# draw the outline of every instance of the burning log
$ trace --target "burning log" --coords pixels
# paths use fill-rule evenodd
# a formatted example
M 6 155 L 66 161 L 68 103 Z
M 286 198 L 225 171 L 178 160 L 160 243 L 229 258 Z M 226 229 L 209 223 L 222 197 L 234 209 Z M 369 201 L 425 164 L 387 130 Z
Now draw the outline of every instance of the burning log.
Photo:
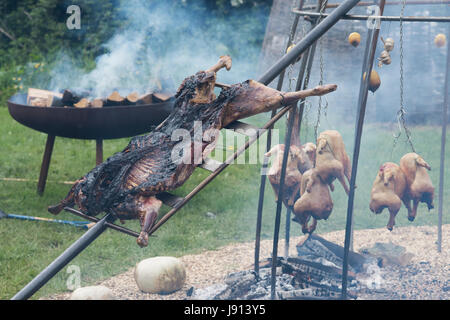
M 129 94 L 128 94 L 126 98 L 125 99 L 125 104 L 130 105 L 135 105 L 139 99 L 139 96 L 137 92 L 133 92 Z
M 90 105 L 95 108 L 99 108 L 103 107 L 104 103 L 105 104 L 104 100 L 100 98 L 96 98 L 91 101 Z
M 107 97 L 107 101 L 106 106 L 113 106 L 122 105 L 126 102 L 125 101 L 126 98 L 121 96 L 116 90 Z
M 142 104 L 146 105 L 154 103 L 153 102 L 153 95 L 152 93 L 148 93 L 138 98 L 137 104 Z
M 171 138 L 175 130 L 183 129 L 193 136 L 197 123 L 201 123 L 202 132 L 209 133 L 218 130 L 237 120 L 292 104 L 303 98 L 315 95 L 323 95 L 336 90 L 337 85 L 326 85 L 306 90 L 294 92 L 281 92 L 252 80 L 233 85 L 227 89 L 223 89 L 218 97 L 213 94 L 216 72 L 225 67 L 229 69 L 231 65 L 231 58 L 225 56 L 213 67 L 205 71 L 200 71 L 184 80 L 176 93 L 173 110 L 163 123 L 147 135 L 135 137 L 124 150 L 115 154 L 77 181 L 64 199 L 58 204 L 47 209 L 57 215 L 64 207 L 77 205 L 81 210 L 92 216 L 108 210 L 122 220 L 139 218 L 141 226 L 141 232 L 137 242 L 141 246 L 148 246 L 148 234 L 155 222 L 162 202 L 155 197 L 160 193 L 178 188 L 188 179 L 195 169 L 214 148 L 216 141 L 212 139 L 198 143 L 191 143 L 180 147 L 180 142 Z
M 137 92 L 133 92 L 124 97 L 120 95 L 118 91 L 114 91 L 106 98 L 96 98 L 89 101 L 88 97 L 90 93 L 86 92 L 79 94 L 67 89 L 61 94 L 45 90 L 30 88 L 28 94 L 27 104 L 35 106 L 71 107 L 82 108 L 86 108 L 91 107 L 96 108 L 100 108 L 104 106 L 135 105 L 149 105 L 155 103 L 160 103 L 165 102 L 173 96 L 166 93 L 150 93 L 140 96 Z
M 297 258 L 289 258 L 288 260 L 282 259 L 277 259 L 276 278 L 276 295 L 278 299 L 289 300 L 295 299 L 308 300 L 337 299 L 341 298 L 341 290 L 340 286 L 341 270 L 332 270 L 333 268 L 319 263 L 315 263 Z M 192 290 L 191 299 L 237 300 L 238 299 L 248 300 L 259 299 L 266 299 L 270 298 L 270 292 L 271 262 L 267 266 L 261 269 L 258 275 L 252 270 L 247 270 L 235 272 L 226 276 L 223 284 L 217 284 L 204 289 Z M 351 276 L 351 285 L 352 289 L 358 289 L 358 281 Z M 357 297 L 352 290 L 348 296 L 353 299 Z M 267 261 L 271 261 L 270 257 Z
M 70 90 L 67 89 L 63 91 L 62 98 L 61 100 L 64 106 L 72 106 L 80 101 L 83 97 L 75 93 Z
M 342 266 L 343 259 L 344 255 L 344 248 L 341 246 L 331 242 L 315 234 L 310 234 L 306 236 L 305 235 L 304 239 L 297 244 L 297 251 L 299 256 L 308 257 L 322 257 L 339 267 Z M 364 265 L 368 260 L 362 255 L 350 250 L 348 259 L 350 267 L 356 272 L 362 271 Z
M 88 99 L 87 98 L 83 98 L 78 102 L 73 105 L 73 106 L 77 108 L 85 108 L 89 106 L 90 104 Z
M 171 95 L 170 95 L 166 93 L 153 93 L 152 98 L 154 103 L 157 103 L 164 102 L 170 99 Z
M 53 106 L 52 105 L 55 98 L 55 97 L 61 99 L 62 95 L 57 93 L 45 90 L 37 89 L 33 88 L 29 88 L 28 91 L 27 100 L 27 104 L 34 106 L 47 107 Z

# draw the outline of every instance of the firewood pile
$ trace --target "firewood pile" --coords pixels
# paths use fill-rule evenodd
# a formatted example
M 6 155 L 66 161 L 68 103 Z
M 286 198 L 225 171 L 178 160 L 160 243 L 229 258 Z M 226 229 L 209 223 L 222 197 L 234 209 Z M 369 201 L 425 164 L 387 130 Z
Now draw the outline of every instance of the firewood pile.
M 99 108 L 113 106 L 145 105 L 166 102 L 171 98 L 171 94 L 164 92 L 149 92 L 141 95 L 136 92 L 132 92 L 125 96 L 120 95 L 118 91 L 113 91 L 109 96 L 101 98 L 90 98 L 90 92 L 77 92 L 67 89 L 60 93 L 44 90 L 32 88 L 28 88 L 27 104 L 32 106 L 47 107 L 63 107 L 68 108 L 72 107 L 77 108 Z
M 276 272 L 275 299 L 286 300 L 319 300 L 340 299 L 342 287 L 342 273 L 343 247 L 330 242 L 316 235 L 311 235 L 297 245 L 298 255 L 285 258 L 278 258 Z M 246 300 L 259 299 L 271 299 L 271 280 L 272 260 L 270 258 L 260 262 L 259 276 L 252 270 L 247 270 L 231 273 L 224 279 L 224 283 L 216 284 L 207 288 L 188 291 L 188 299 L 198 299 L 231 300 L 242 299 Z M 376 261 L 360 254 L 350 251 L 348 278 L 348 299 L 356 299 L 358 293 L 364 292 L 365 286 L 359 281 L 364 275 L 369 266 L 376 265 Z

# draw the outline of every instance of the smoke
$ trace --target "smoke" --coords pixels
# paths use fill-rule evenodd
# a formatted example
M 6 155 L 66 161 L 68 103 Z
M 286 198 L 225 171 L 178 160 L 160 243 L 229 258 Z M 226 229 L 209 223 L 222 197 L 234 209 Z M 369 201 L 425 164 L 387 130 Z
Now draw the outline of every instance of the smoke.
M 233 66 L 230 72 L 220 71 L 218 81 L 228 83 L 237 83 L 253 77 L 261 44 L 257 39 L 263 33 L 251 35 L 253 31 L 264 30 L 264 25 L 257 25 L 249 27 L 247 10 L 239 10 L 222 18 L 214 18 L 210 12 L 204 11 L 204 15 L 208 15 L 208 19 L 198 15 L 199 10 L 191 11 L 189 4 L 183 7 L 166 1 L 152 1 L 134 0 L 124 2 L 118 10 L 119 14 L 115 19 L 122 19 L 127 22 L 112 38 L 103 45 L 106 53 L 96 58 L 94 70 L 87 72 L 77 66 L 77 62 L 69 58 L 62 50 L 57 59 L 57 62 L 51 73 L 52 79 L 49 89 L 58 91 L 69 88 L 90 92 L 92 97 L 105 97 L 115 90 L 124 95 L 134 91 L 141 93 L 152 91 L 163 91 L 174 92 L 184 78 L 200 70 L 204 70 L 215 63 L 221 55 L 230 55 L 233 60 Z M 257 10 L 252 9 L 252 18 L 256 23 L 264 22 L 268 15 L 264 7 Z M 234 5 L 239 6 L 241 2 L 235 1 Z

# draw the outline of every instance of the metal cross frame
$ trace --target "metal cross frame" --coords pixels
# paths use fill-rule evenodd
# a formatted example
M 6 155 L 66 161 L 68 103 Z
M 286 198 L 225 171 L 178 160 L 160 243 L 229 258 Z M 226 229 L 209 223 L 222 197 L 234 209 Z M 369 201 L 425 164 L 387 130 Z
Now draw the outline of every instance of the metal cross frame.
M 379 34 L 379 29 L 369 29 L 362 68 L 358 101 L 357 120 L 355 126 L 355 136 L 350 187 L 347 210 L 344 251 L 341 299 L 347 299 L 348 259 L 350 250 L 353 246 L 352 240 L 353 230 L 353 211 L 357 170 L 361 140 L 368 94 L 369 78 L 364 79 L 363 74 L 370 74 L 373 65 Z M 438 251 L 441 252 L 442 240 L 442 214 L 444 183 L 444 171 L 445 149 L 449 87 L 448 85 L 449 79 L 450 59 L 447 59 L 447 67 L 444 88 L 444 97 L 441 144 L 440 174 L 439 187 L 438 234 Z M 275 276 L 278 257 L 277 250 L 279 233 L 282 192 L 287 162 L 287 154 L 289 149 L 293 122 L 289 120 L 285 143 L 285 148 L 283 159 L 276 213 L 272 257 L 271 299 L 275 299 Z M 387 0 L 380 0 L 373 2 L 360 4 L 367 5 L 377 4 L 380 9 L 379 21 L 437 22 L 450 22 L 450 17 L 383 17 L 384 8 Z M 266 179 L 263 174 L 261 181 L 257 218 L 257 225 L 255 247 L 255 272 L 259 275 L 259 261 L 260 233 L 265 183 Z M 298 7 L 291 11 L 296 14 L 292 28 L 297 28 L 299 14 L 314 19 L 319 19 L 323 17 L 328 17 L 334 13 L 328 14 L 322 12 L 302 11 L 304 2 L 301 0 Z M 305 71 L 304 67 L 308 63 L 309 71 L 315 49 L 315 42 L 303 57 L 299 76 L 297 80 L 297 87 L 302 82 Z M 370 17 L 343 14 L 340 19 L 351 20 L 366 20 Z M 289 227 L 287 223 L 286 228 L 286 241 L 285 256 L 288 251 Z M 323 0 L 318 0 L 318 4 L 314 6 L 309 6 L 308 9 L 322 8 Z M 279 76 L 278 86 L 279 90 L 283 84 L 284 71 Z M 302 120 L 304 106 L 300 101 L 300 112 L 299 127 Z M 291 36 L 287 44 L 290 46 L 292 41 L 292 34 L 296 31 L 291 29 Z M 450 54 L 450 41 L 448 41 L 447 58 Z M 340 6 L 336 4 L 329 5 L 325 4 L 325 8 Z M 410 2 L 410 4 L 427 4 L 419 1 Z M 270 147 L 271 140 L 267 139 L 267 151 Z M 289 217 L 291 208 L 287 208 L 287 220 Z M 263 164 L 263 168 L 267 167 L 266 159 Z M 313 22 L 311 33 L 314 27 L 315 20 L 310 20 Z M 439 4 L 442 2 L 434 2 L 430 4 Z M 390 4 L 401 4 L 401 2 L 391 3 Z
M 345 0 L 334 9 L 330 14 L 320 15 L 318 19 L 313 19 L 313 24 L 309 33 L 296 45 L 259 78 L 258 81 L 266 85 L 270 84 L 274 79 L 280 76 L 278 85 L 281 90 L 285 69 L 303 54 L 301 67 L 297 83 L 297 90 L 308 87 L 307 81 L 303 80 L 303 75 L 310 72 L 315 49 L 316 41 L 347 14 L 350 10 L 358 4 L 361 0 Z M 155 224 L 149 234 L 151 235 L 224 170 L 240 155 L 262 135 L 267 131 L 268 135 L 267 139 L 269 148 L 271 141 L 271 129 L 278 120 L 295 106 L 291 105 L 283 108 L 277 112 L 273 112 L 270 120 L 261 128 L 256 128 L 248 124 L 237 121 L 231 124 L 227 129 L 256 129 L 256 134 L 250 136 L 250 139 L 223 163 L 207 158 L 201 167 L 212 173 L 193 189 L 188 195 L 183 198 L 167 193 L 156 195 L 165 203 L 173 208 Z M 95 219 L 96 224 L 77 240 L 46 268 L 12 298 L 12 300 L 20 300 L 29 298 L 44 285 L 58 272 L 108 228 L 112 228 L 119 231 L 136 237 L 136 233 L 131 230 L 113 224 L 114 219 L 109 213 L 101 219 Z M 353 159 L 352 180 L 350 184 L 350 192 L 354 194 L 354 186 L 361 134 L 363 124 L 369 77 L 364 81 L 361 76 L 359 107 L 355 141 L 355 149 Z M 347 216 L 346 239 L 342 293 L 342 298 L 346 299 L 346 287 L 349 245 L 348 236 L 350 240 L 353 205 L 353 195 L 349 200 Z M 264 174 L 261 178 L 260 201 L 258 208 L 257 227 L 257 234 L 255 246 L 255 270 L 258 270 L 259 250 L 259 238 L 258 229 L 261 223 L 262 204 L 265 180 Z M 369 32 L 373 41 L 367 43 L 365 63 L 362 70 L 371 71 L 373 60 L 373 52 L 375 52 L 378 32 Z M 277 259 L 277 253 L 278 233 L 281 208 L 281 202 L 277 207 L 277 217 L 275 227 L 276 240 L 274 237 L 274 263 Z M 287 162 L 287 152 L 290 148 L 285 148 L 283 159 L 281 181 L 284 181 Z M 289 121 L 285 144 L 289 146 L 293 124 L 293 120 Z M 304 107 L 304 101 L 300 101 L 300 125 Z M 448 102 L 448 98 L 446 95 L 443 114 L 446 115 Z M 446 90 L 448 96 L 448 68 L 447 64 Z M 295 19 L 294 33 L 298 22 L 298 13 Z M 84 214 L 73 210 L 68 210 L 75 214 Z M 441 181 L 443 186 L 443 170 L 441 170 Z M 265 158 L 263 168 L 268 166 Z M 381 0 L 380 5 L 384 6 L 385 0 Z M 444 133 L 446 123 L 444 118 L 443 129 Z M 443 136 L 443 143 L 445 148 L 445 136 Z M 320 4 L 327 0 L 318 0 Z M 442 223 L 442 215 L 440 210 L 440 220 Z M 443 164 L 442 153 L 441 155 L 441 164 Z M 300 0 L 302 5 L 305 0 Z M 303 9 L 299 5 L 299 10 Z

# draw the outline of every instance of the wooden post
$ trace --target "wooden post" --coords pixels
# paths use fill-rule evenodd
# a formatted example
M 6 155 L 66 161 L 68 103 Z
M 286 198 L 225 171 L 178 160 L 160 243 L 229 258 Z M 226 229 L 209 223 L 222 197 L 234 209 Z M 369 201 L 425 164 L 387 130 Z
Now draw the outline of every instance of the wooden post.
M 37 194 L 42 195 L 44 191 L 50 163 L 52 153 L 55 139 L 55 136 L 51 135 L 48 135 L 47 137 L 45 149 L 41 166 L 40 174 L 37 189 Z

